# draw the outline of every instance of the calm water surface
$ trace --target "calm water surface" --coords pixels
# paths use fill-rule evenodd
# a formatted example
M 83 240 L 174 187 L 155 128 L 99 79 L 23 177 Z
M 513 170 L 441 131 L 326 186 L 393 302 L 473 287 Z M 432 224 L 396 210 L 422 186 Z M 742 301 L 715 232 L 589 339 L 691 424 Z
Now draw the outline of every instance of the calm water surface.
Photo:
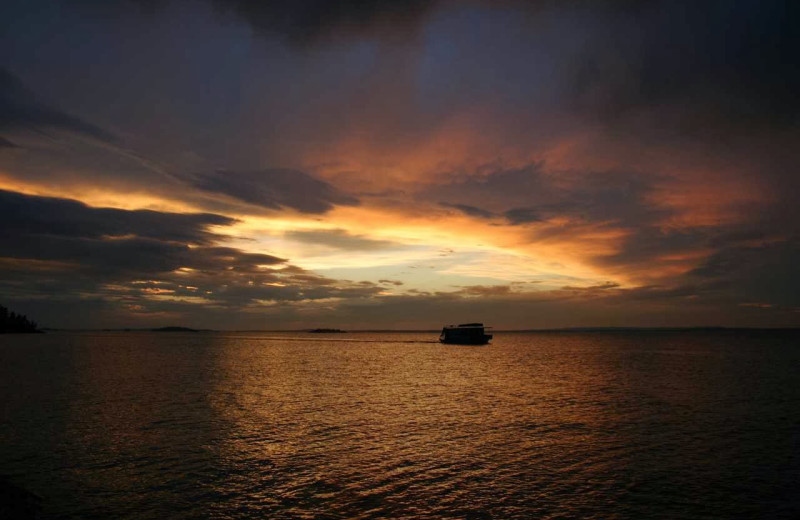
M 443 346 L 432 342 L 438 334 L 355 334 L 324 336 L 306 334 L 104 333 L 0 336 L 0 474 L 42 496 L 47 518 L 179 519 L 198 518 L 665 518 L 798 518 L 800 508 L 800 335 L 787 333 L 498 333 L 490 347 Z

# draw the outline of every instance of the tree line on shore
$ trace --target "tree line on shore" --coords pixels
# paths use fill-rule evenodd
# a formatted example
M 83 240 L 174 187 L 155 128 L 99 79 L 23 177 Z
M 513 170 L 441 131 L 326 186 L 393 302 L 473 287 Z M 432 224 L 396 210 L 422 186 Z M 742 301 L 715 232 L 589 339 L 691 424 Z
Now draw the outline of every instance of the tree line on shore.
M 30 320 L 25 316 L 14 312 L 1 305 L 0 306 L 0 333 L 31 333 L 40 332 L 39 328 L 36 322 Z

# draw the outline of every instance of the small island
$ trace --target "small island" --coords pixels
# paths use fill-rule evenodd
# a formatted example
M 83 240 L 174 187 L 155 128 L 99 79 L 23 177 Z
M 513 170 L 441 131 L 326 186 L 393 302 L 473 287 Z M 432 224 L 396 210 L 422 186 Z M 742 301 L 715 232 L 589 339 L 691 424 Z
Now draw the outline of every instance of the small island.
M 8 311 L 10 310 L 0 304 L 0 333 L 42 333 L 36 322 L 29 320 L 26 316 Z
M 316 329 L 311 329 L 307 331 L 310 333 L 345 333 L 346 331 L 340 329 L 332 328 L 314 328 Z
M 151 329 L 152 332 L 199 332 L 199 330 L 186 327 L 176 326 L 165 326 L 167 327 L 155 328 Z

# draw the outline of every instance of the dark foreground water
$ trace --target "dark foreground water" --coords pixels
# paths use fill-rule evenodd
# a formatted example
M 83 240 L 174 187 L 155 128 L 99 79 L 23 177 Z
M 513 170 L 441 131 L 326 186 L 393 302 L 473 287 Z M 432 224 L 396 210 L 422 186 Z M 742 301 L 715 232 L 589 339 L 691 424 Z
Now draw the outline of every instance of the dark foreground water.
M 800 335 L 787 333 L 582 333 L 498 334 L 490 347 L 454 347 L 431 342 L 437 334 L 357 334 L 324 336 L 304 334 L 106 333 L 0 336 L 0 475 L 42 496 L 46 518 L 163 519 L 224 518 L 787 518 L 800 516 Z

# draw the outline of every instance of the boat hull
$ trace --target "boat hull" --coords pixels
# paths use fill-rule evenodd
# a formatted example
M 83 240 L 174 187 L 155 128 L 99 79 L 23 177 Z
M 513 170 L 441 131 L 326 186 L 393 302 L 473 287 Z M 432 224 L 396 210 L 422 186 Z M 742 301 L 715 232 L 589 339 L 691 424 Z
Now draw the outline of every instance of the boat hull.
M 487 335 L 487 336 L 481 339 L 440 339 L 440 342 L 444 344 L 465 345 L 488 345 L 492 337 L 491 335 Z
M 475 345 L 487 345 L 492 338 L 492 334 L 486 334 L 483 329 L 462 329 L 455 328 L 451 329 L 444 329 L 440 337 L 440 342 L 446 344 Z

